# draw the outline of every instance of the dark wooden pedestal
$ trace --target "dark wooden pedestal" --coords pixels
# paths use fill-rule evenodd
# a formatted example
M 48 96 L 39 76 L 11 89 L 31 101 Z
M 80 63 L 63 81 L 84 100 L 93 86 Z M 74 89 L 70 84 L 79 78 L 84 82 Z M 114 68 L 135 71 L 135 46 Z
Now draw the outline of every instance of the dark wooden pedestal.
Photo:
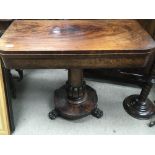
M 148 79 L 142 88 L 140 95 L 132 95 L 126 98 L 123 103 L 124 108 L 128 114 L 129 114 L 135 118 L 142 119 L 150 119 L 154 114 L 155 116 L 155 105 L 147 98 L 152 87 L 154 82 L 153 77 L 154 74 L 155 76 L 155 65 L 153 65 L 152 70 L 148 78 Z
M 103 112 L 97 108 L 97 100 L 98 100 L 96 92 L 94 89 L 87 85 L 83 79 L 83 71 L 79 69 L 70 69 L 68 72 L 68 80 L 65 85 L 55 91 L 54 100 L 55 105 L 55 109 L 49 113 L 49 117 L 52 119 L 55 119 L 58 115 L 64 118 L 69 119 L 78 119 L 86 116 L 90 114 L 91 114 L 96 117 L 99 118 L 103 116 Z
M 147 98 L 152 87 L 152 84 L 151 83 L 147 83 L 142 89 L 141 93 L 139 94 L 141 95 L 132 95 L 126 98 L 123 103 L 124 108 L 128 114 L 129 114 L 135 118 L 142 119 L 150 119 L 155 113 L 155 106 L 152 102 L 152 101 Z

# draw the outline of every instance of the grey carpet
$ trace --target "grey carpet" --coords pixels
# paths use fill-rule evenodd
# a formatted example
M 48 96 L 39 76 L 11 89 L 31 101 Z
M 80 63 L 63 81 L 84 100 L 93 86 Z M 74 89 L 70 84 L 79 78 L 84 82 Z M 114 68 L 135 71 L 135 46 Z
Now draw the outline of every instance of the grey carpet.
M 98 102 L 99 106 L 104 112 L 104 116 L 100 119 L 95 118 L 91 116 L 86 117 L 82 119 L 73 121 L 69 121 L 62 118 L 58 118 L 55 120 L 50 120 L 48 117 L 48 112 L 54 107 L 53 102 L 53 94 L 54 90 L 58 88 L 64 84 L 67 78 L 67 70 L 57 70 L 52 69 L 50 70 L 24 70 L 24 79 L 20 82 L 16 82 L 17 95 L 17 99 L 13 100 L 13 107 L 15 123 L 16 129 L 13 135 L 26 134 L 37 134 L 41 135 L 64 134 L 101 134 L 138 134 L 155 134 L 155 127 L 150 128 L 147 126 L 148 120 L 138 120 L 133 118 L 127 114 L 123 108 L 122 103 L 125 97 L 140 92 L 140 88 L 135 88 L 104 83 L 99 82 L 87 81 L 89 85 L 96 89 L 98 96 L 99 101 Z M 153 88 L 150 94 L 150 99 L 155 99 L 155 89 Z

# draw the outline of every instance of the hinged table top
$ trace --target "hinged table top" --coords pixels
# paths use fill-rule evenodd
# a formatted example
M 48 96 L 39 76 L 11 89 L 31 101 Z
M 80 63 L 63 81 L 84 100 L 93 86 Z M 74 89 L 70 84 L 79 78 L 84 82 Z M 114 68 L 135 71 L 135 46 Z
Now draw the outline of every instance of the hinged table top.
M 66 51 L 72 53 L 75 51 L 91 52 L 92 51 L 103 51 L 107 50 L 111 51 L 121 51 L 125 50 L 129 51 L 136 50 L 146 50 L 151 49 L 155 47 L 155 42 L 151 37 L 141 26 L 136 20 L 15 20 L 6 31 L 0 40 L 0 49 L 1 53 L 5 54 L 16 52 L 16 53 L 29 52 L 36 53 L 41 50 L 42 54 L 47 51 L 52 53 L 53 52 L 61 53 Z

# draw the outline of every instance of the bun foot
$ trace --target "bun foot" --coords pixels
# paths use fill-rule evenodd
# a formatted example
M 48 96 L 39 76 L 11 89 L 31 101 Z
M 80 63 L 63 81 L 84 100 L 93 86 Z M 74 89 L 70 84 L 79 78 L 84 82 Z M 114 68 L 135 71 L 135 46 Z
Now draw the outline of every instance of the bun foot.
M 50 112 L 49 113 L 49 118 L 52 120 L 56 119 L 58 117 L 58 113 L 55 109 Z
M 103 111 L 98 108 L 97 108 L 92 111 L 92 115 L 97 118 L 101 118 L 103 115 Z
M 155 125 L 155 121 L 151 121 L 148 125 L 149 127 L 153 127 Z

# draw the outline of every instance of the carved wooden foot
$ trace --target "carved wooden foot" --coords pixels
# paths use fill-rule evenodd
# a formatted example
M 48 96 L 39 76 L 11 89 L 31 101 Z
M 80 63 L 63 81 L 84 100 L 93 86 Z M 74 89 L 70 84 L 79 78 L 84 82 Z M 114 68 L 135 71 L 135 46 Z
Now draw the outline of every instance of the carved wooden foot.
M 101 118 L 103 115 L 103 111 L 102 111 L 98 108 L 97 108 L 92 111 L 92 115 L 97 118 Z
M 57 118 L 58 117 L 58 113 L 55 109 L 50 112 L 49 113 L 49 118 L 53 120 Z
M 150 122 L 148 124 L 149 127 L 151 127 L 155 126 L 155 116 L 154 114 L 151 118 Z M 155 104 L 155 101 L 154 102 Z
M 150 127 L 151 127 L 155 126 L 155 120 L 151 120 L 148 125 Z

